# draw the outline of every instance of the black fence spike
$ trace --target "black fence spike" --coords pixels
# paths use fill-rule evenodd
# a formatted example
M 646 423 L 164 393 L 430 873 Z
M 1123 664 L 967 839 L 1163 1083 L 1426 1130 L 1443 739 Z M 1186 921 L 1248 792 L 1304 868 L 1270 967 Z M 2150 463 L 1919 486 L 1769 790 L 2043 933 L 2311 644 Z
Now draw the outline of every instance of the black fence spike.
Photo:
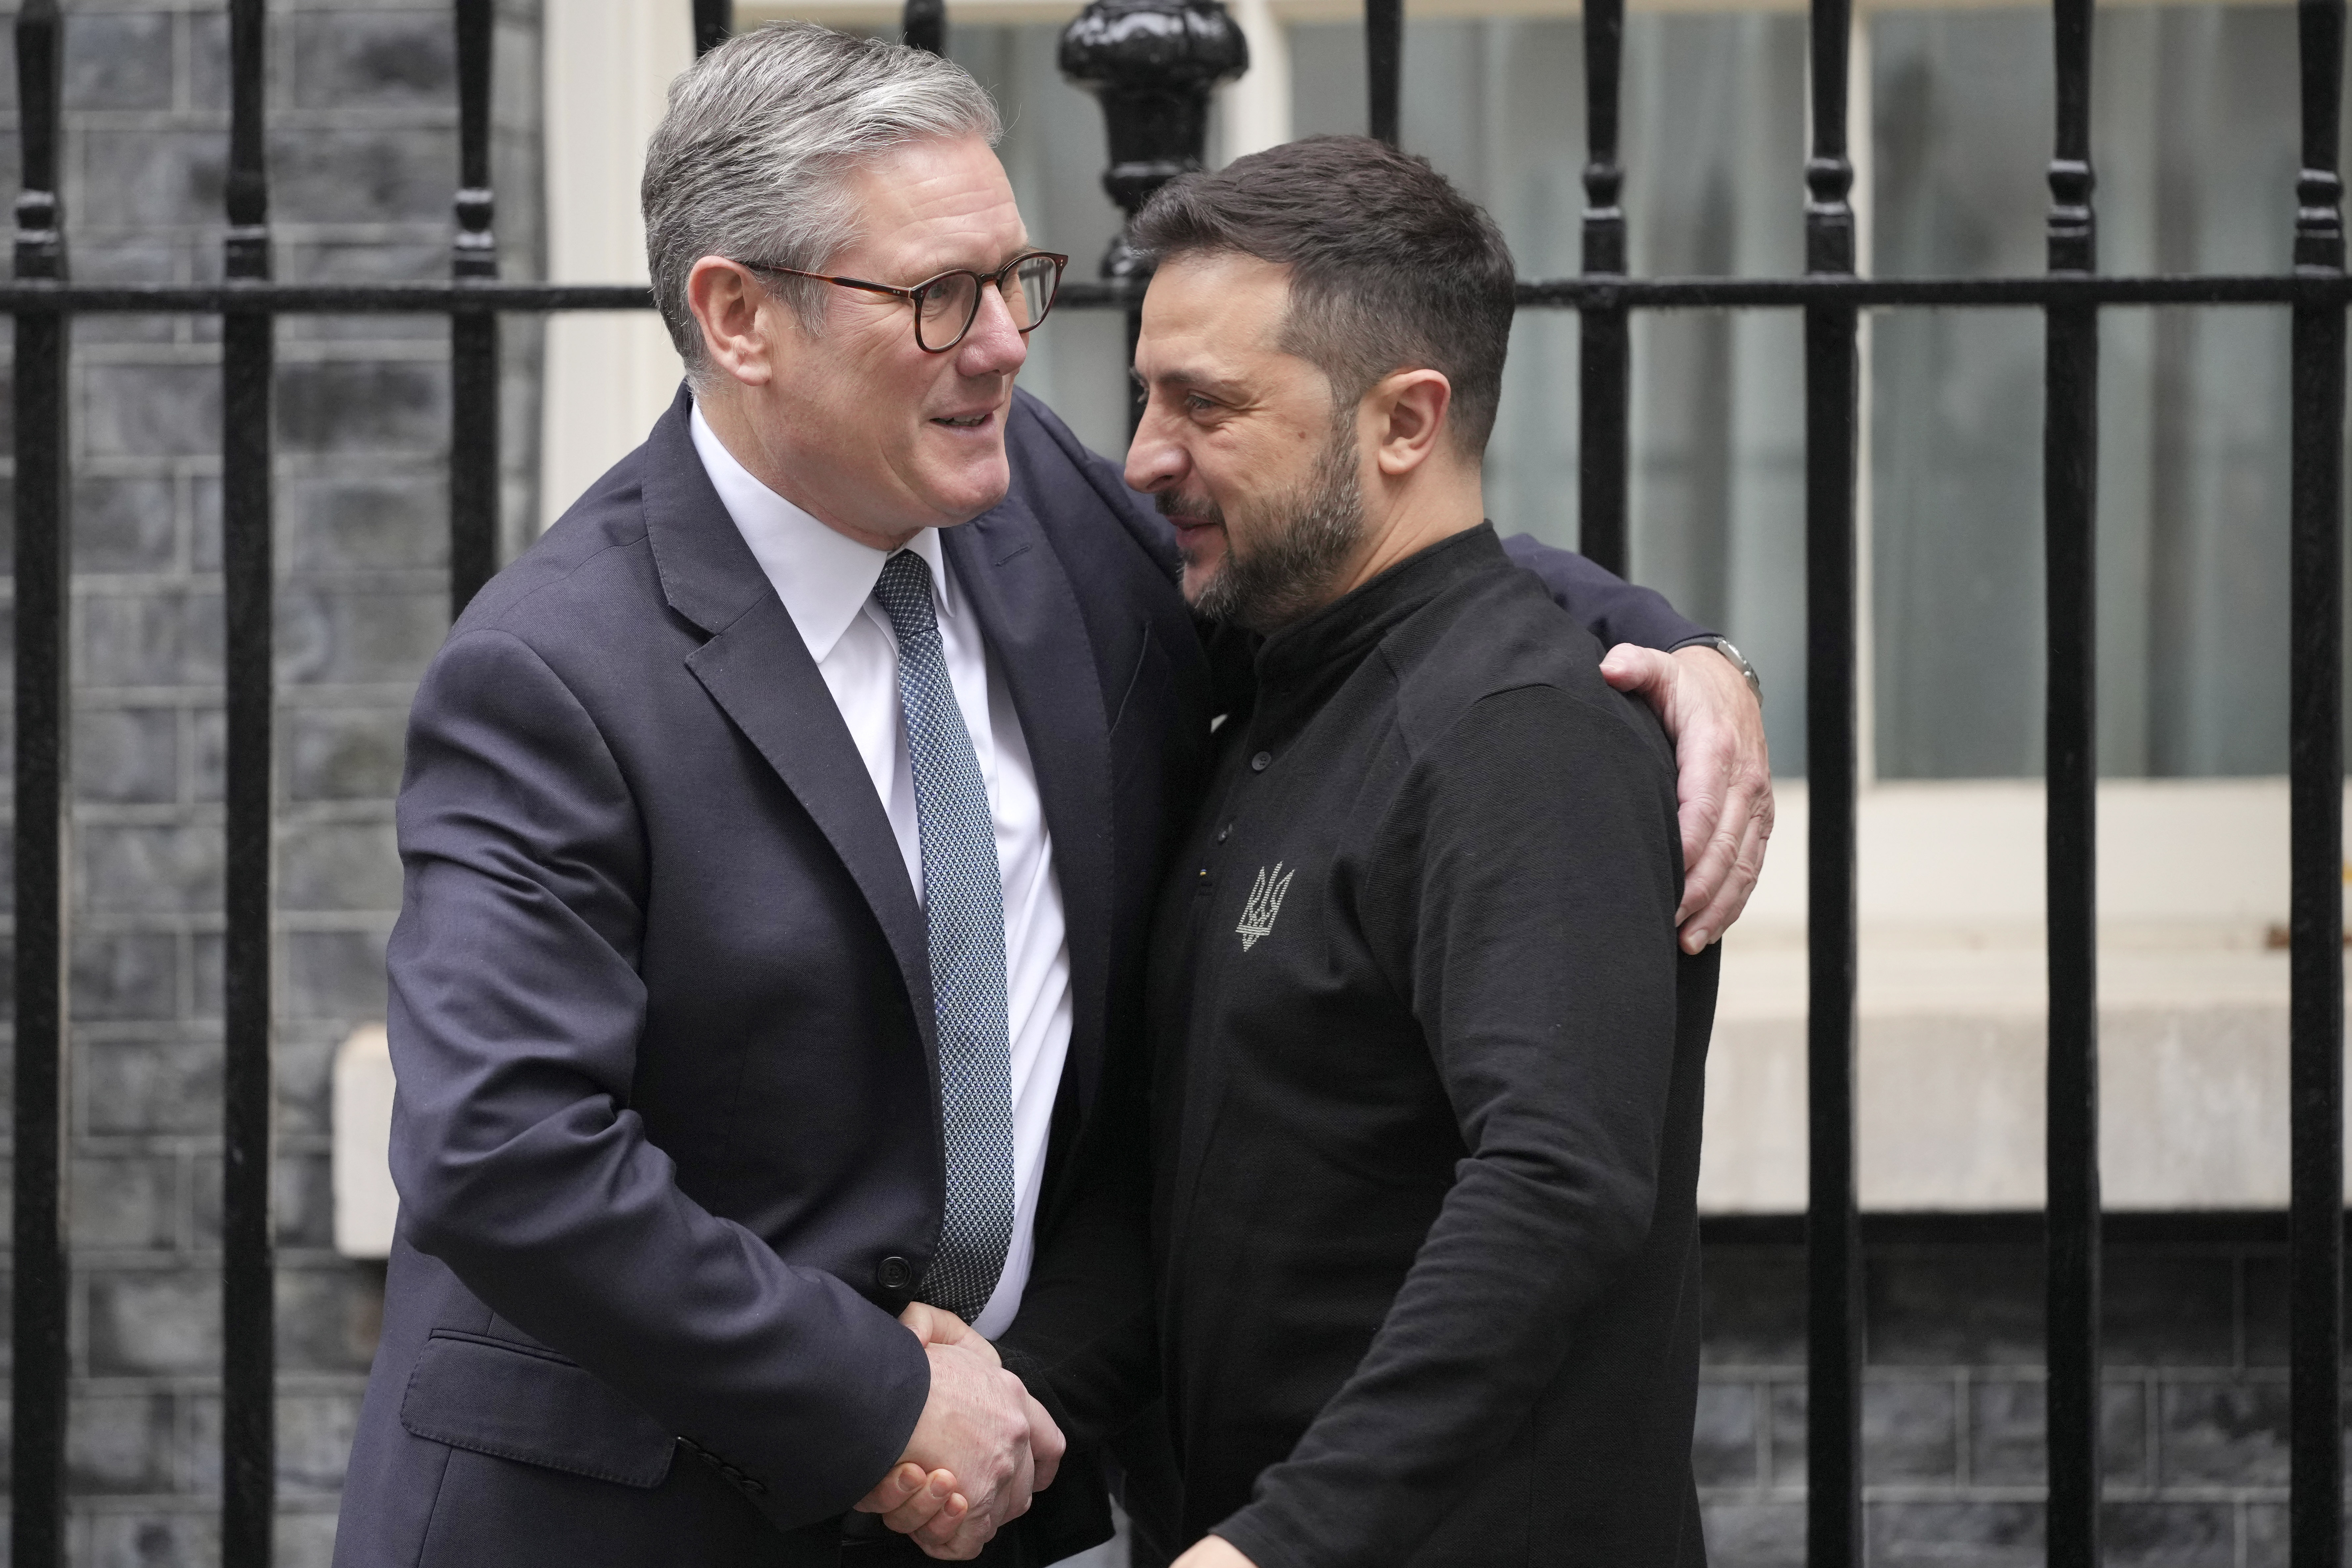
M 499 406 L 499 326 L 497 314 L 488 309 L 460 309 L 451 312 L 451 388 L 449 456 L 450 592 L 453 619 L 496 571 L 500 506 Z M 455 12 L 460 133 L 460 187 L 456 199 L 457 229 L 453 242 L 452 276 L 458 280 L 496 279 L 498 271 L 491 165 L 491 92 L 495 26 L 495 0 L 457 0 Z
M 1370 135 L 1393 146 L 1401 145 L 1402 55 L 1403 45 L 1403 0 L 1363 0 L 1367 73 L 1368 128 Z
M 727 40 L 733 33 L 733 0 L 693 0 L 693 19 L 696 51 L 698 57 Z
M 902 12 L 901 37 L 905 44 L 936 55 L 946 56 L 944 0 L 907 0 Z
M 1627 264 L 1626 223 L 1621 202 L 1622 174 L 1618 159 L 1623 0 L 1586 0 L 1583 21 L 1587 116 L 1587 159 L 1581 177 L 1587 195 L 1582 219 L 1582 269 L 1601 286 L 1580 309 L 1579 550 L 1612 573 L 1626 574 L 1629 560 L 1628 511 L 1630 454 L 1630 316 L 1623 296 L 1607 285 L 1624 277 Z

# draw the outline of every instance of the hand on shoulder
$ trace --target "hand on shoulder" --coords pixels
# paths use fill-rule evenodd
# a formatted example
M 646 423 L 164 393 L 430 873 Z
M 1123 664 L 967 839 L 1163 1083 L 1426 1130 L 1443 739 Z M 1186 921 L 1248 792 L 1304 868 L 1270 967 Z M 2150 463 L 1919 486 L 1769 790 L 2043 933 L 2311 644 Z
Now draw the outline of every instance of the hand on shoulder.
M 1613 688 L 1642 698 L 1656 710 L 1676 752 L 1678 811 L 1685 868 L 1685 892 L 1676 915 L 1685 952 L 1699 953 L 1739 918 L 1759 876 L 1774 819 L 1774 799 L 1760 703 L 1738 668 L 1712 646 L 1696 645 L 1669 653 L 1622 643 L 1612 648 L 1600 668 Z

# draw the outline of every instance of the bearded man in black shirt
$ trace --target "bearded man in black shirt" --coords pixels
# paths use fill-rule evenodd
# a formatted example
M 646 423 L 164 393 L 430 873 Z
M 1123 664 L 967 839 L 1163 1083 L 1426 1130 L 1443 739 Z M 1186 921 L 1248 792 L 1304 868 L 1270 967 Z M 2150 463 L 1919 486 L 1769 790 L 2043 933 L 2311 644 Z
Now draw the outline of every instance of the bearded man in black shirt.
M 1700 1323 L 1695 1191 L 1717 952 L 1681 953 L 1675 921 L 1683 877 L 1673 754 L 1654 714 L 1602 680 L 1600 646 L 1507 559 L 1483 511 L 1479 477 L 1514 310 L 1512 259 L 1491 222 L 1423 162 L 1362 138 L 1294 142 L 1168 186 L 1138 220 L 1137 243 L 1158 258 L 1135 362 L 1150 400 L 1126 470 L 1181 531 L 1185 591 L 1199 612 L 1244 636 L 1255 676 L 1223 720 L 1202 809 L 1175 855 L 1153 926 L 1145 1027 L 1125 1129 L 1106 1116 L 1080 1205 L 1049 1229 L 1004 1356 L 1076 1441 L 1108 1439 L 1157 1397 L 1181 1470 L 1179 1568 L 1338 1568 L 1516 1563 L 1664 1568 L 1705 1561 L 1689 1456 Z

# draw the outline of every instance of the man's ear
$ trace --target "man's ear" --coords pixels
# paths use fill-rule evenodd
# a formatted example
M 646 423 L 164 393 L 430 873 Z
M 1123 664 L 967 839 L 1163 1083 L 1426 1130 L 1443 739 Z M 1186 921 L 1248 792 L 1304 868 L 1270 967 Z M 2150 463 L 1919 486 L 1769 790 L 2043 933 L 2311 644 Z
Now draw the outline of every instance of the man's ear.
M 1381 379 L 1367 395 L 1371 412 L 1376 461 L 1383 476 L 1400 479 L 1421 467 L 1438 449 L 1451 401 L 1451 384 L 1444 374 L 1429 367 L 1398 371 Z
M 772 340 L 776 312 L 761 310 L 771 299 L 749 271 L 739 263 L 716 256 L 705 256 L 695 264 L 688 279 L 687 300 L 702 336 L 706 361 L 740 384 L 764 385 L 774 374 L 777 345 Z

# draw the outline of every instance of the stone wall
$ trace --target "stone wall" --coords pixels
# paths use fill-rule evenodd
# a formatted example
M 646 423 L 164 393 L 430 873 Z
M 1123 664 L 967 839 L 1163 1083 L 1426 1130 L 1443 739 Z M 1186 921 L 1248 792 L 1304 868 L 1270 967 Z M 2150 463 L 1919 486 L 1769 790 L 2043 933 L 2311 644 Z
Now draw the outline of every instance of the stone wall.
M 2278 1219 L 2179 1218 L 2114 1220 L 2105 1274 L 2105 1559 L 2109 1564 L 2178 1568 L 2259 1568 L 2285 1563 L 2287 1258 Z M 1952 1216 L 1882 1226 L 1866 1245 L 1865 1505 L 1869 1560 L 1874 1568 L 2039 1568 L 2043 1560 L 2042 1275 L 2037 1218 Z M 1792 1568 L 1802 1563 L 1805 1430 L 1803 1250 L 1783 1225 L 1719 1226 L 1706 1253 L 1706 1342 L 1695 1451 L 1714 1568 Z
M 82 320 L 73 336 L 75 940 L 72 952 L 73 1561 L 90 1563 L 202 1563 L 216 1560 L 222 750 L 218 333 L 215 319 L 115 318 Z M 331 1048 L 354 1024 L 383 1016 L 383 945 L 400 897 L 390 816 L 412 683 L 446 630 L 447 328 L 443 318 L 283 319 L 278 385 L 278 964 L 279 1460 L 281 1563 L 325 1563 L 344 1462 L 380 1315 L 381 1268 L 340 1260 L 331 1250 L 327 1068 Z M 269 153 L 278 277 L 304 280 L 446 277 L 457 163 L 453 37 L 446 0 L 272 4 Z M 196 280 L 218 277 L 226 122 L 226 18 L 217 6 L 156 0 L 68 1 L 65 195 L 71 273 L 82 280 Z M 499 35 L 499 216 L 509 277 L 536 274 L 538 245 L 537 0 L 502 0 Z M 534 510 L 538 327 L 509 322 L 504 445 L 510 538 Z M 14 110 L 14 59 L 0 78 Z

